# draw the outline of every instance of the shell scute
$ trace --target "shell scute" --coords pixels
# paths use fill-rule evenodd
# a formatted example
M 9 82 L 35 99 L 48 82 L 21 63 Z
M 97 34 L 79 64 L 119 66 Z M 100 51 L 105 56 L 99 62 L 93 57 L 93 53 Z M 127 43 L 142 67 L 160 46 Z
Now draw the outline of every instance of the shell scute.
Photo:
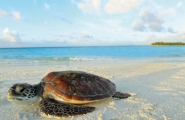
M 54 91 L 55 94 L 59 96 L 62 96 L 63 94 L 63 92 L 62 91 L 55 88 Z
M 67 93 L 63 95 L 64 98 L 68 100 L 72 100 L 72 95 Z
M 84 101 L 88 101 L 97 100 L 96 96 L 88 96 L 90 97 L 86 96 L 88 97 L 84 97 Z
M 109 97 L 113 94 L 108 92 L 104 94 L 104 98 Z
M 88 83 L 90 87 L 93 91 L 95 94 L 101 94 L 105 92 L 105 91 L 98 83 L 94 82 L 90 82 Z
M 101 87 L 102 85 L 105 90 L 106 88 L 106 91 L 109 91 L 113 89 L 114 88 L 111 88 L 116 86 L 114 84 L 110 82 L 111 83 L 106 82 L 108 81 L 108 79 L 102 78 L 98 81 L 101 85 Z M 101 81 L 100 82 L 100 80 L 101 80 Z
M 90 88 L 89 87 L 84 81 L 78 81 L 77 83 L 76 81 L 75 87 L 76 85 L 75 89 L 76 87 L 75 92 L 78 96 L 79 95 L 95 95 L 92 89 Z
M 73 95 L 73 100 L 82 101 L 83 99 L 83 97 L 78 95 Z
M 70 93 L 73 94 L 73 90 L 70 82 L 63 76 L 57 76 L 52 82 L 52 84 L 54 84 L 56 88 L 57 88 L 66 93 Z
M 46 75 L 43 79 L 43 81 L 48 82 L 50 82 L 51 81 L 54 76 L 55 78 L 56 73 L 54 72 L 50 72 L 50 73 Z
M 45 91 L 53 91 L 54 90 L 54 86 L 49 83 L 47 83 L 45 87 Z

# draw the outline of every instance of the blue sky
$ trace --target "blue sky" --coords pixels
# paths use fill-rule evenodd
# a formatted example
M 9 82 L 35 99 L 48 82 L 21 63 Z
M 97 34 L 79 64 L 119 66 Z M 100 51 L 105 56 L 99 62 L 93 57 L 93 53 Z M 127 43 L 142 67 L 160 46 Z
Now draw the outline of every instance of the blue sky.
M 122 45 L 148 45 L 156 41 L 167 41 L 171 42 L 176 41 L 185 42 L 185 0 L 176 1 L 178 0 L 132 0 L 25 0 L 8 0 L 0 0 L 0 47 L 25 47 L 70 46 L 87 46 Z

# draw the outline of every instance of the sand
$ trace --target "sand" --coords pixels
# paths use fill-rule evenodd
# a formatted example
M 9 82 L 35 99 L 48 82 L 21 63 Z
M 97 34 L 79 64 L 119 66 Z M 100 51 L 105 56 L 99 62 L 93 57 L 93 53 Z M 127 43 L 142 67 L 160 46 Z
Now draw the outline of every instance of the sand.
M 8 90 L 12 85 L 12 84 L 21 82 L 33 84 L 40 82 L 41 78 L 45 76 L 48 72 L 52 71 L 75 70 L 79 70 L 84 71 L 95 74 L 105 77 L 109 79 L 116 84 L 118 91 L 129 93 L 132 95 L 130 98 L 120 100 L 111 98 L 97 103 L 92 103 L 87 105 L 96 107 L 95 111 L 84 115 L 74 116 L 62 118 L 60 119 L 69 120 L 135 120 L 185 120 L 185 63 L 183 62 L 148 61 L 144 60 L 126 61 L 122 61 L 90 61 L 84 62 L 86 61 L 77 62 L 73 61 L 57 63 L 46 63 L 38 64 L 40 63 L 24 64 L 0 64 L 0 118 L 3 120 L 45 120 L 49 119 L 41 116 L 38 107 L 34 105 L 28 105 L 22 106 L 10 103 L 7 99 L 6 96 Z

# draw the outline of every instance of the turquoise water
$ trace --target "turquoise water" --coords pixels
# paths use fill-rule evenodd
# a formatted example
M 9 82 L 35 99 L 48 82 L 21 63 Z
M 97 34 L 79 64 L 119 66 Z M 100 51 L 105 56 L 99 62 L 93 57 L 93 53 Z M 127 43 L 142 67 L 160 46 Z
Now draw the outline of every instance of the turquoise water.
M 161 58 L 179 60 L 185 60 L 185 47 L 181 46 L 162 46 L 158 47 L 150 46 L 115 46 L 111 47 L 59 47 L 53 48 L 55 47 L 49 48 L 4 48 L 0 49 L 0 62 L 17 62 L 24 61 L 35 62 L 60 61 L 68 61 L 91 60 L 95 60 L 100 59 L 104 60 L 121 59 L 133 59 L 154 58 Z

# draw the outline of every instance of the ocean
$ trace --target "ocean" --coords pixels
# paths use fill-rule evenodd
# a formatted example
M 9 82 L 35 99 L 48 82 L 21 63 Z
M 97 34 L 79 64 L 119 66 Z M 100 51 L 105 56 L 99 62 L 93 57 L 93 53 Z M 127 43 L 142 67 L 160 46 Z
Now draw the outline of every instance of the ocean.
M 136 60 L 145 59 L 154 60 L 181 61 L 185 61 L 185 47 L 181 46 L 108 46 L 104 47 L 52 47 L 30 48 L 0 48 L 0 64 L 9 63 L 16 63 L 27 62 L 31 63 L 50 62 L 72 61 L 90 61 L 103 60 L 107 61 L 114 60 L 128 60 L 132 59 Z

